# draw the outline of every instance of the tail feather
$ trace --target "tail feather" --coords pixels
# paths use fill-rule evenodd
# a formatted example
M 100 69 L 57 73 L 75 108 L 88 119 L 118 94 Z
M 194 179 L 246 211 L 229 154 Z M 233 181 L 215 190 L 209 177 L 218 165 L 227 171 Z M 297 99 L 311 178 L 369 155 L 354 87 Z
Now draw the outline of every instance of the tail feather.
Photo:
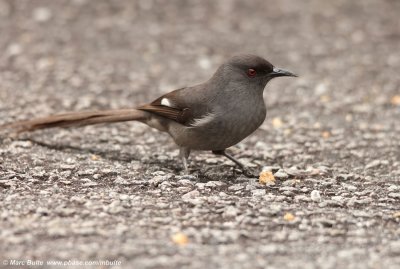
M 135 109 L 117 109 L 115 110 L 95 111 L 77 112 L 73 112 L 29 120 L 20 121 L 0 126 L 0 129 L 11 129 L 17 132 L 17 133 L 34 131 L 35 130 L 59 127 L 77 127 L 102 123 L 108 123 L 130 121 L 134 120 L 139 121 L 146 121 L 148 113 Z

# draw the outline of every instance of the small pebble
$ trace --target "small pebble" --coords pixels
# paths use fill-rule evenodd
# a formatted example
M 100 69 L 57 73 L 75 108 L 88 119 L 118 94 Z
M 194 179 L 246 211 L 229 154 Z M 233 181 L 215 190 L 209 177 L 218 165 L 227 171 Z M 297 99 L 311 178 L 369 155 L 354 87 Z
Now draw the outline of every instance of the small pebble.
M 310 195 L 312 201 L 317 202 L 321 202 L 322 199 L 321 198 L 320 192 L 317 190 L 313 190 Z
M 51 19 L 52 15 L 52 13 L 50 9 L 46 7 L 38 7 L 33 10 L 33 19 L 36 21 L 41 22 L 45 22 Z
M 274 176 L 279 179 L 287 179 L 289 177 L 288 174 L 283 170 L 281 169 L 275 173 Z

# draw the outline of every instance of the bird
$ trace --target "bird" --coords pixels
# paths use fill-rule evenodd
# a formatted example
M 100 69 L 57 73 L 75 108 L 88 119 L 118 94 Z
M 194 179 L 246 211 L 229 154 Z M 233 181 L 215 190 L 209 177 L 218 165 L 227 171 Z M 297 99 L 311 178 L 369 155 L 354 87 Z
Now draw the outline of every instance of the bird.
M 179 148 L 179 153 L 185 173 L 189 173 L 188 160 L 191 151 L 195 150 L 210 151 L 215 154 L 225 156 L 239 166 L 246 175 L 252 175 L 244 164 L 226 152 L 226 149 L 237 144 L 257 130 L 266 118 L 267 111 L 263 95 L 264 89 L 269 81 L 278 77 L 297 77 L 297 75 L 287 70 L 276 67 L 262 57 L 251 54 L 240 54 L 230 58 L 222 63 L 210 79 L 203 83 L 194 86 L 181 88 L 165 94 L 151 102 L 131 108 L 97 111 L 72 112 L 10 123 L 1 126 L 2 128 L 11 129 L 18 133 L 57 127 L 77 127 L 102 123 L 108 123 L 130 121 L 137 121 L 145 124 L 162 132 L 168 133 Z

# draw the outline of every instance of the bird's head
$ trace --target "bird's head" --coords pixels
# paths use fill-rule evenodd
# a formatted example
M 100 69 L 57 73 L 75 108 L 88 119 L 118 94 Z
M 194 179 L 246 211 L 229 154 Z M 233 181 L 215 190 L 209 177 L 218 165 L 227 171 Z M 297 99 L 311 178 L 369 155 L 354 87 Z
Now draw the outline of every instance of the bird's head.
M 286 76 L 293 77 L 298 77 L 294 73 L 274 66 L 269 62 L 263 58 L 255 55 L 247 54 L 241 54 L 233 57 L 226 61 L 217 72 L 216 75 L 222 72 L 225 81 L 231 81 L 240 82 L 253 85 L 254 84 L 264 87 L 273 78 Z

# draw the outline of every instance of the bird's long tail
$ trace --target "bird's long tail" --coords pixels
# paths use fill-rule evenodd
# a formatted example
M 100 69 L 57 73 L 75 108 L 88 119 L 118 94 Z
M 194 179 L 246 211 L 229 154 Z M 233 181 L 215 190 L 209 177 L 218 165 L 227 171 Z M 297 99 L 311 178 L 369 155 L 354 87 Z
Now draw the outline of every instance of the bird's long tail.
M 115 110 L 95 111 L 73 112 L 40 118 L 29 120 L 15 122 L 3 125 L 0 125 L 0 130 L 9 130 L 17 133 L 35 131 L 35 130 L 58 127 L 77 127 L 97 124 L 130 121 L 136 120 L 137 121 L 146 121 L 148 118 L 148 113 L 137 109 L 117 109 Z

